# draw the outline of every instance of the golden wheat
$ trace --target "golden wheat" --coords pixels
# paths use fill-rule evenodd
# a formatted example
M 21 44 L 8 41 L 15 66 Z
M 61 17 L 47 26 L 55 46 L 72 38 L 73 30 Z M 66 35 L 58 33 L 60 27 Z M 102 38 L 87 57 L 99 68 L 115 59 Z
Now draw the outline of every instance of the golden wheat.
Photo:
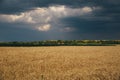
M 120 46 L 76 46 L 71 46 L 67 47 L 60 46 L 62 47 L 0 47 L 0 80 L 120 80 Z

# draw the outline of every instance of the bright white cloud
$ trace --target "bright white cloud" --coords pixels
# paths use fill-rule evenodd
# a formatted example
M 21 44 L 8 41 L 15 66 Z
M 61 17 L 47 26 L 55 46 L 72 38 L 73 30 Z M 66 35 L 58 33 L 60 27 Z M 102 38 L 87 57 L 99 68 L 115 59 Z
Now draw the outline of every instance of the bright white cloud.
M 22 13 L 19 15 L 0 15 L 0 21 L 7 22 L 19 22 L 30 23 L 34 23 L 34 20 L 33 22 L 32 18 L 29 13 Z
M 50 24 L 47 24 L 43 25 L 36 28 L 40 31 L 46 31 L 50 30 L 51 26 Z
M 82 8 L 83 12 L 88 13 L 86 12 L 91 12 L 92 10 L 92 8 L 88 7 L 84 7 Z
M 60 6 L 52 6 L 40 8 L 36 8 L 30 11 L 24 12 L 20 13 L 22 14 L 16 15 L 5 15 L 1 14 L 0 17 L 0 21 L 14 23 L 19 22 L 28 24 L 32 24 L 34 29 L 35 28 L 37 27 L 35 26 L 39 26 L 36 28 L 40 31 L 46 31 L 50 30 L 50 29 L 52 25 L 52 24 L 56 24 L 59 19 L 62 18 L 73 16 L 81 16 L 91 13 L 93 13 L 91 12 L 97 9 L 96 7 L 87 7 L 87 6 L 80 8 L 72 8 L 62 5 L 58 5 Z

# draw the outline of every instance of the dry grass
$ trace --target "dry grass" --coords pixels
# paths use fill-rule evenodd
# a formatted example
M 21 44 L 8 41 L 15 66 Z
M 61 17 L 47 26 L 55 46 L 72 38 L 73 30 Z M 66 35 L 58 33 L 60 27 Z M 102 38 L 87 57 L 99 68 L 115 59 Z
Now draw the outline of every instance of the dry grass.
M 0 47 L 0 80 L 120 80 L 120 46 L 88 46 L 82 47 L 84 46 L 78 47 L 70 46 L 72 47 Z

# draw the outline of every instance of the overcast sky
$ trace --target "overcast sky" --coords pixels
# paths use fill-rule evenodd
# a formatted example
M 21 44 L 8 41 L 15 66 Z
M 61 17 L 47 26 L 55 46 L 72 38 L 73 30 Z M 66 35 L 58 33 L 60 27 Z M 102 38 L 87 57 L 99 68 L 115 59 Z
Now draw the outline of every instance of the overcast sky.
M 91 40 L 99 40 L 97 39 L 104 40 L 102 39 L 107 40 L 120 39 L 120 0 L 0 0 L 0 41 L 28 41 L 47 40 L 81 40 L 86 39 Z

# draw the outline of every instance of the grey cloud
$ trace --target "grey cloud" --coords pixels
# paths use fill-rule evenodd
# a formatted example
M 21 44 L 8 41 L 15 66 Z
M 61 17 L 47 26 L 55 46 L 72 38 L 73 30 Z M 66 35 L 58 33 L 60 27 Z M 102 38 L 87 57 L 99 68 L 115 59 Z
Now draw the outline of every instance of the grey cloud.
M 71 0 L 1 0 L 0 3 L 0 13 L 6 14 L 10 14 L 17 13 L 32 9 L 35 7 L 47 7 L 51 5 L 56 5 L 54 4 L 59 5 L 67 5 L 72 7 L 76 7 L 91 6 L 97 6 L 95 5 L 99 6 L 102 6 L 107 7 L 109 4 L 109 6 L 112 5 L 118 5 L 120 2 L 119 0 L 114 0 L 116 1 L 110 0 L 99 0 L 95 1 L 83 0 L 73 0 L 75 1 Z M 113 3 L 117 3 L 118 4 L 113 4 Z
M 98 35 L 99 35 L 102 34 L 100 35 L 105 34 L 106 36 L 113 35 L 111 36 L 115 35 L 113 36 L 118 35 L 119 32 L 120 34 L 120 23 L 116 22 L 116 23 L 112 21 L 94 21 L 84 20 L 80 18 L 76 17 L 77 18 L 73 17 L 75 18 L 72 17 L 70 18 L 66 18 L 64 21 L 62 18 L 61 22 L 62 20 L 63 22 L 66 26 L 70 26 L 74 28 L 76 28 L 76 33 L 78 34 L 83 33 L 84 34 L 89 33 L 87 34 L 92 33 Z M 120 37 L 119 35 L 118 39 Z

